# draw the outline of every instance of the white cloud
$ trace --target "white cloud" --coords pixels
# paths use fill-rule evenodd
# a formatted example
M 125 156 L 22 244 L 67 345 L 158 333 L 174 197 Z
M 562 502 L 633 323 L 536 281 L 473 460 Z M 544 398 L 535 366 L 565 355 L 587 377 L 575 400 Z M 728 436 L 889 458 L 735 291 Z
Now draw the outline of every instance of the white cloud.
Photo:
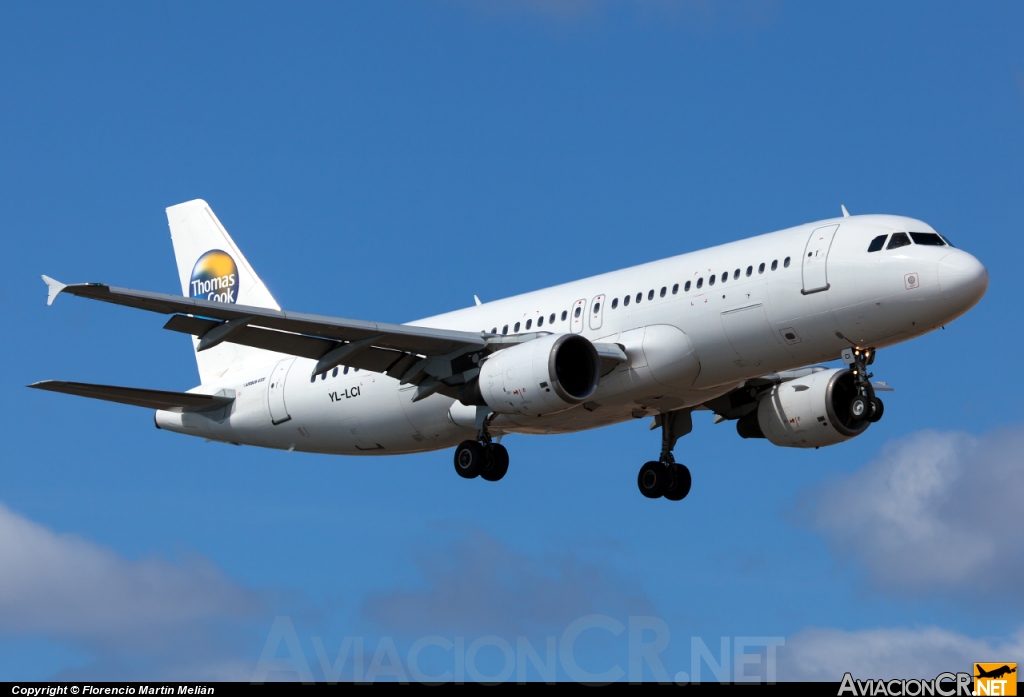
M 857 472 L 816 492 L 812 506 L 814 524 L 831 539 L 838 553 L 851 556 L 865 565 L 872 579 L 885 587 L 916 591 L 927 590 L 993 592 L 1016 588 L 1024 584 L 1024 443 L 1024 429 L 988 433 L 979 438 L 957 433 L 922 432 L 892 443 L 875 460 Z
M 918 629 L 882 628 L 852 632 L 835 629 L 806 629 L 787 639 L 785 647 L 779 651 L 778 679 L 784 681 L 840 681 L 845 672 L 850 672 L 856 679 L 932 678 L 945 671 L 970 672 L 974 662 L 1024 662 L 1024 629 L 1010 640 L 998 641 L 973 638 L 943 629 L 931 627 Z
M 208 561 L 196 559 L 180 565 L 157 559 L 127 560 L 111 550 L 73 535 L 60 535 L 0 505 L 0 634 L 27 634 L 76 639 L 87 638 L 127 646 L 168 629 L 182 628 L 215 618 L 239 618 L 251 614 L 258 604 L 253 594 L 231 582 Z

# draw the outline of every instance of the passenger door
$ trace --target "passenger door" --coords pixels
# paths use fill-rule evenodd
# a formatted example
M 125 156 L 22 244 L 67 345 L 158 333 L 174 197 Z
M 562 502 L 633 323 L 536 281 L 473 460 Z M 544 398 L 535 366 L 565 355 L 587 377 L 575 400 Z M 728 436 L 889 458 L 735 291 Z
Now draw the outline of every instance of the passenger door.
M 802 266 L 803 288 L 801 292 L 805 295 L 812 293 L 829 290 L 829 284 L 827 274 L 827 258 L 834 237 L 840 225 L 836 224 L 815 229 L 810 233 L 804 252 Z
M 296 358 L 290 358 L 279 361 L 274 367 L 270 377 L 268 389 L 268 400 L 272 423 L 276 425 L 287 421 L 291 419 L 286 406 L 284 393 L 286 380 L 289 371 Z

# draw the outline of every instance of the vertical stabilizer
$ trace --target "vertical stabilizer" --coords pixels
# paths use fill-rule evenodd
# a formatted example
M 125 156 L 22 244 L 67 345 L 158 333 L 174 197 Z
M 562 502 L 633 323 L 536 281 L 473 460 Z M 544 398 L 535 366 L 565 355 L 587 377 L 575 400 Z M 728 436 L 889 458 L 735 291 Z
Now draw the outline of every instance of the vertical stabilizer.
M 265 308 L 281 309 L 206 202 L 198 199 L 166 208 L 183 296 L 193 298 Z M 223 343 L 203 351 L 195 351 L 201 381 L 205 383 L 215 380 L 236 369 L 262 364 L 270 364 L 283 357 L 277 353 L 229 343 Z M 199 338 L 194 338 L 194 348 L 198 347 Z

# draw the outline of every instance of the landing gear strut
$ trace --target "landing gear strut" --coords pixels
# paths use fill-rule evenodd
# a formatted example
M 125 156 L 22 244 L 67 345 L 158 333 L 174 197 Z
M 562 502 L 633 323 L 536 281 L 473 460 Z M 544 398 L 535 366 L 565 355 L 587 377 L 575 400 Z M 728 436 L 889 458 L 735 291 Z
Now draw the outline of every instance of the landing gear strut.
M 479 476 L 487 481 L 497 481 L 503 478 L 508 470 L 509 458 L 507 449 L 498 442 L 493 442 L 487 427 L 490 410 L 485 407 L 478 407 L 476 420 L 478 429 L 477 439 L 464 441 L 455 449 L 454 460 L 455 471 L 463 478 L 471 479 Z
M 842 359 L 850 368 L 857 392 L 850 404 L 850 414 L 858 421 L 866 420 L 873 423 L 880 420 L 884 411 L 884 405 L 880 399 L 876 397 L 870 379 L 874 375 L 867 372 L 867 366 L 873 363 L 875 354 L 874 349 L 863 349 L 854 348 L 842 350 Z
M 686 497 L 690 490 L 692 481 L 690 471 L 685 465 L 675 462 L 672 452 L 678 439 L 692 430 L 691 410 L 685 409 L 659 414 L 651 428 L 661 427 L 662 431 L 662 451 L 658 461 L 647 462 L 638 473 L 638 487 L 643 495 L 648 498 L 656 498 L 663 497 L 669 500 L 678 501 Z

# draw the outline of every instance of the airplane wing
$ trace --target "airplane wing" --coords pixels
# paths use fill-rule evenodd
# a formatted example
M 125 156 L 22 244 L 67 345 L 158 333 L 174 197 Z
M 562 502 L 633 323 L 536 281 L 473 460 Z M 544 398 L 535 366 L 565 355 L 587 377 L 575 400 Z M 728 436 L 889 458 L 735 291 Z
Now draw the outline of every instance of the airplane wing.
M 48 380 L 27 385 L 32 388 L 86 397 L 125 404 L 175 412 L 198 412 L 215 410 L 234 402 L 234 397 L 175 392 L 84 383 Z
M 165 325 L 166 329 L 200 337 L 199 351 L 226 341 L 317 360 L 316 374 L 342 364 L 387 374 L 418 384 L 426 375 L 438 372 L 452 374 L 450 369 L 432 370 L 423 360 L 433 357 L 448 357 L 455 360 L 459 355 L 487 348 L 489 336 L 478 333 L 330 317 L 187 298 L 180 296 L 120 288 L 94 283 L 66 285 L 44 276 L 49 289 L 48 303 L 62 293 L 174 316 Z M 490 337 L 496 343 L 510 343 L 528 338 Z

